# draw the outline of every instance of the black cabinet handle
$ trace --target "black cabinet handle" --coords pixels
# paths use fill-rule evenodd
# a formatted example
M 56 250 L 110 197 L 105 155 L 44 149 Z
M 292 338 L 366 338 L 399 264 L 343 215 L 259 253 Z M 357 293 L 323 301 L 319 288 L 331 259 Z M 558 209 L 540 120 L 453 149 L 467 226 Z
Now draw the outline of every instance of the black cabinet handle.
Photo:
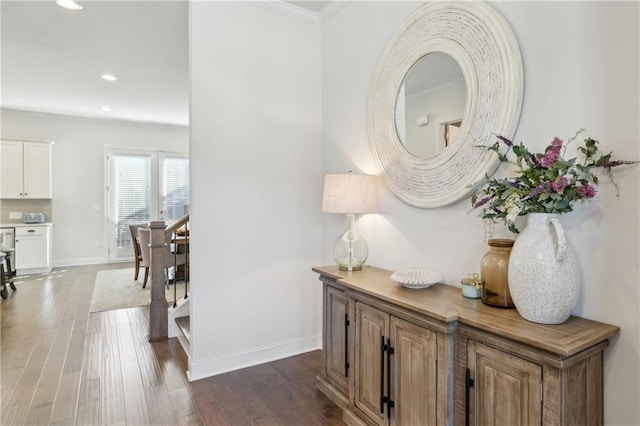
M 396 405 L 392 399 L 391 388 L 391 357 L 394 353 L 394 349 L 391 345 L 390 339 L 387 339 L 387 399 L 387 408 L 388 406 L 387 413 L 388 419 L 391 419 L 391 409 Z
M 470 422 L 470 388 L 474 386 L 474 382 L 470 375 L 470 369 L 468 368 L 466 369 L 465 388 L 465 426 L 469 426 Z
M 348 357 L 348 328 L 350 324 L 348 317 L 348 313 L 345 313 L 345 321 L 344 325 L 345 329 L 345 342 L 344 359 L 345 377 L 348 377 L 349 366 Z
M 385 341 L 385 337 L 381 335 L 380 356 L 380 411 L 382 415 L 384 412 L 384 403 L 386 402 L 386 398 L 384 396 L 384 355 L 386 348 Z

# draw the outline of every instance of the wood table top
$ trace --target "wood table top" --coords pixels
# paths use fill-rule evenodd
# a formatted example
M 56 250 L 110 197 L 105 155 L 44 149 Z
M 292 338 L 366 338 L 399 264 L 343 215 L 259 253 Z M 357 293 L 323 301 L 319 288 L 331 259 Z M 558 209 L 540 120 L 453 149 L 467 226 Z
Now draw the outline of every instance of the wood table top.
M 570 356 L 619 333 L 619 327 L 579 317 L 572 316 L 564 324 L 548 325 L 531 322 L 522 318 L 515 309 L 496 308 L 486 305 L 479 299 L 471 299 L 463 297 L 460 288 L 444 284 L 437 284 L 425 289 L 409 289 L 391 280 L 391 271 L 365 265 L 361 271 L 340 271 L 336 265 L 311 268 L 315 272 L 333 279 L 348 288 L 444 322 L 455 321 L 505 337 L 513 339 L 562 356 Z

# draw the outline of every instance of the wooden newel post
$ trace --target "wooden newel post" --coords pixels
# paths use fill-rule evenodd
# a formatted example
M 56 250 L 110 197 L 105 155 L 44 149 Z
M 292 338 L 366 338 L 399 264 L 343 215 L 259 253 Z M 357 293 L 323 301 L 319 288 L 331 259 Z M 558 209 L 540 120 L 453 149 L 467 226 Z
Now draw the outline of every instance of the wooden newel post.
M 165 221 L 151 221 L 149 226 L 150 230 L 151 268 L 150 267 L 151 286 L 150 319 L 149 341 L 154 341 L 168 339 L 168 306 L 165 294 L 165 287 L 164 266 L 162 262 L 162 256 L 156 255 L 157 249 L 166 245 L 165 228 Z

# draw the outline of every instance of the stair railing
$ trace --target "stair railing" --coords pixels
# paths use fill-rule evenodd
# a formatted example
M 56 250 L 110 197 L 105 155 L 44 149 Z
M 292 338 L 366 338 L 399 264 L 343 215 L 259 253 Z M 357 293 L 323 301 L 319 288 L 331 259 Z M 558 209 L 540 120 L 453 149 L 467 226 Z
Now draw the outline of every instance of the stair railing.
M 168 337 L 168 304 L 165 294 L 165 288 L 166 282 L 165 277 L 166 259 L 164 254 L 160 255 L 159 248 L 166 250 L 167 240 L 171 241 L 172 237 L 179 228 L 185 225 L 189 222 L 189 216 L 188 214 L 167 228 L 164 221 L 152 221 L 149 223 L 150 233 L 150 252 L 151 296 L 149 322 L 149 341 L 163 340 Z M 185 298 L 188 297 L 189 260 L 188 245 L 189 232 L 185 232 L 185 248 L 186 252 L 185 271 Z M 174 254 L 174 276 L 173 280 L 174 288 L 174 302 L 173 307 L 177 306 L 176 274 L 177 270 L 176 254 Z M 174 251 L 177 253 L 177 243 Z

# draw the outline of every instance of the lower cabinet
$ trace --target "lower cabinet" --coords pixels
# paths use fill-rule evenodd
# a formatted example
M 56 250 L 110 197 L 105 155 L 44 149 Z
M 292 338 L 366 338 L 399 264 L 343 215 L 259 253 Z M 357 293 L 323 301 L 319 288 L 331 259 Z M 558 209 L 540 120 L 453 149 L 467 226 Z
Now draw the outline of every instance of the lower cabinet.
M 48 272 L 51 268 L 50 243 L 49 226 L 43 225 L 38 226 L 20 227 L 16 227 L 15 240 L 15 267 L 18 273 L 30 272 Z
M 350 398 L 349 383 L 350 365 L 349 322 L 348 303 L 345 289 L 335 283 L 325 281 L 323 285 L 323 355 L 324 361 L 323 368 L 317 378 L 319 389 L 340 407 L 346 406 Z
M 345 396 L 347 396 L 349 387 L 348 380 L 349 371 L 348 346 L 348 328 L 350 323 L 348 318 L 347 301 L 346 292 L 331 286 L 327 286 L 325 295 L 327 311 L 326 309 L 327 320 L 325 352 L 326 360 L 326 374 Z
M 411 323 L 360 302 L 355 302 L 355 341 L 354 402 L 355 408 L 368 419 L 376 424 L 407 425 L 427 425 L 436 423 L 436 402 L 437 394 L 436 379 L 437 345 L 435 332 Z
M 456 363 L 458 411 L 456 424 L 461 425 L 481 425 L 494 424 L 517 425 L 600 425 L 604 424 L 603 407 L 603 352 L 609 341 L 601 341 L 569 356 L 558 355 L 488 333 L 482 330 L 461 325 L 458 330 L 457 359 Z M 549 328 L 553 333 L 555 325 Z
M 542 389 L 542 366 L 527 360 L 474 341 L 468 341 L 468 365 L 465 374 L 465 417 L 471 425 L 481 425 L 494 424 L 497 418 L 501 424 L 514 425 L 542 425 L 542 416 L 541 409 L 543 400 Z
M 527 322 L 515 311 L 484 306 L 481 301 L 462 298 L 459 288 L 438 284 L 424 290 L 405 289 L 390 280 L 391 271 L 368 267 L 359 272 L 345 273 L 334 267 L 315 268 L 324 286 L 323 323 L 323 345 L 324 365 L 318 377 L 318 388 L 343 409 L 343 420 L 350 425 L 480 425 L 603 425 L 603 353 L 608 345 L 608 338 L 620 332 L 618 327 L 573 316 L 564 324 L 549 326 Z

